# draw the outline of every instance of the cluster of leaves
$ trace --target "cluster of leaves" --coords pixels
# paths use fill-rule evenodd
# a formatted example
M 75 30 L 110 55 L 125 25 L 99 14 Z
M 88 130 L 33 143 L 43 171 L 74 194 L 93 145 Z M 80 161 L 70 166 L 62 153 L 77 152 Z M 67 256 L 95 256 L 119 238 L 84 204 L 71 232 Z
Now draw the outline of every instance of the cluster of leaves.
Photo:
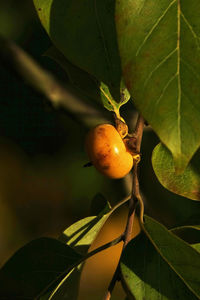
M 154 171 L 161 184 L 169 190 L 192 200 L 200 200 L 200 172 L 198 164 L 199 153 L 194 154 L 200 146 L 200 75 L 200 23 L 199 18 L 200 4 L 198 0 L 187 1 L 175 0 L 151 0 L 147 1 L 125 0 L 77 1 L 55 0 L 33 0 L 42 24 L 50 37 L 54 46 L 45 53 L 58 62 L 66 71 L 71 82 L 79 91 L 81 96 L 93 99 L 100 95 L 105 108 L 118 114 L 120 106 L 128 101 L 131 94 L 137 108 L 151 126 L 162 142 L 154 149 L 152 160 Z M 129 298 L 154 300 L 159 299 L 200 299 L 200 224 L 179 226 L 170 230 L 150 217 L 145 215 L 145 224 L 141 224 L 142 232 L 128 244 L 123 252 L 120 262 L 122 281 Z M 70 285 L 73 280 L 78 284 L 82 265 L 89 247 L 107 219 L 116 208 L 111 209 L 106 203 L 105 208 L 96 216 L 88 217 L 74 224 L 65 231 L 59 241 L 45 238 L 33 241 L 17 252 L 0 271 L 1 284 L 0 293 L 5 299 L 9 299 L 14 295 L 26 299 L 30 298 L 43 299 L 77 299 L 77 289 L 71 289 Z
M 156 299 L 162 297 L 165 299 L 200 299 L 200 281 L 199 277 L 200 263 L 200 226 L 182 226 L 169 230 L 165 227 L 150 217 L 145 216 L 145 222 L 143 226 L 143 231 L 134 239 L 129 243 L 123 252 L 120 262 L 121 274 L 127 294 L 133 296 L 137 299 Z M 119 206 L 112 208 L 105 200 L 104 207 L 98 215 L 85 218 L 75 223 L 65 230 L 58 240 L 49 238 L 41 238 L 33 241 L 21 248 L 4 266 L 0 272 L 1 285 L 0 290 L 0 294 L 3 299 L 11 299 L 15 294 L 15 298 L 28 299 L 77 299 L 78 295 L 78 287 L 82 269 L 83 263 L 87 257 L 87 251 L 105 222 L 109 217 Z

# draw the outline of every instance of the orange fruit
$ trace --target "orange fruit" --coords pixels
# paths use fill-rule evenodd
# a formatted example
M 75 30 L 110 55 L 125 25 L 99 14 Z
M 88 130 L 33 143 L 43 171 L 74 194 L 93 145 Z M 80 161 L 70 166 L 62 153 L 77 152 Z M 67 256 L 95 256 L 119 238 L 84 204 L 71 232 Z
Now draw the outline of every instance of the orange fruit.
M 129 173 L 133 166 L 133 157 L 127 150 L 122 138 L 118 132 L 115 127 L 109 124 L 104 124 L 94 127 L 96 128 L 91 129 L 87 136 L 86 141 L 86 150 L 88 154 L 89 158 L 96 169 L 104 175 L 114 179 L 122 178 Z

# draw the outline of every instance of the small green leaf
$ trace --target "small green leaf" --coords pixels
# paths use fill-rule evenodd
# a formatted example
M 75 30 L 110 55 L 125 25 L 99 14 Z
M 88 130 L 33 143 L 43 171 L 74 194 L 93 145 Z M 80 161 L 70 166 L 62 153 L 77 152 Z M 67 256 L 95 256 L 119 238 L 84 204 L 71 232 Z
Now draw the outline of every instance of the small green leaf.
M 16 252 L 0 271 L 0 282 L 1 280 L 0 291 L 1 299 L 7 300 L 14 299 L 34 299 L 45 289 L 49 286 L 54 286 L 60 280 L 70 271 L 70 267 L 79 260 L 82 256 L 74 251 L 72 248 L 56 240 L 49 238 L 40 238 L 29 243 Z
M 107 110 L 112 111 L 117 111 L 118 109 L 118 103 L 115 101 L 110 93 L 108 86 L 102 82 L 101 83 L 100 88 L 101 94 L 101 98 L 104 106 Z
M 130 95 L 123 82 L 124 81 L 121 81 L 120 88 L 120 94 L 118 95 L 115 93 L 112 94 L 116 96 L 114 99 L 113 97 L 108 86 L 101 82 L 100 88 L 101 92 L 101 96 L 103 104 L 106 109 L 110 111 L 114 111 L 116 114 L 118 118 L 119 116 L 119 111 L 120 107 L 128 102 L 130 98 Z
M 145 222 L 143 226 L 143 230 L 155 248 L 161 256 L 167 263 L 169 266 L 178 276 L 193 293 L 200 299 L 200 276 L 199 278 L 200 270 L 200 254 L 188 244 L 173 234 L 169 231 L 162 225 L 153 219 L 145 215 Z
M 200 73 L 200 20 L 199 16 L 200 6 L 199 0 L 188 1 L 174 0 L 150 0 L 146 1 L 142 0 L 116 0 L 116 13 L 115 15 L 119 49 L 125 83 L 130 92 L 136 106 L 141 113 L 158 135 L 161 140 L 168 148 L 172 153 L 177 171 L 183 171 L 194 154 L 200 145 Z
M 200 200 L 200 170 L 199 157 L 200 153 L 198 152 L 194 157 L 190 163 L 182 174 L 176 174 L 172 155 L 163 144 L 158 144 L 155 148 L 153 152 L 152 159 L 152 163 L 154 171 L 158 179 L 163 186 L 169 190 L 175 193 L 194 200 Z
M 33 0 L 38 14 L 42 24 L 55 45 L 63 54 L 70 61 L 77 66 L 96 77 L 100 81 L 102 81 L 109 86 L 111 86 L 119 89 L 121 77 L 121 68 L 118 50 L 114 18 L 115 2 L 116 1 L 112 0 L 93 1 L 89 0 L 83 1 L 79 0 L 75 1 L 71 0 L 68 1 L 64 0 Z
M 120 107 L 125 104 L 130 100 L 130 94 L 128 90 L 125 85 L 123 78 L 121 81 L 120 87 L 120 91 L 121 99 L 119 103 L 119 107 Z
M 92 242 L 93 242 L 97 235 L 100 230 L 110 215 L 112 211 L 110 208 L 110 203 L 109 205 L 107 201 L 104 209 L 100 212 L 98 216 L 90 216 L 76 222 L 66 229 L 61 236 L 60 239 L 61 240 L 82 254 L 86 254 Z
M 124 283 L 129 292 L 138 300 L 179 300 L 177 299 L 186 300 L 196 300 L 198 299 L 186 286 L 182 280 L 170 267 L 166 262 L 160 255 L 156 250 L 150 241 L 144 233 L 142 233 L 131 241 L 129 243 L 123 253 L 120 264 L 122 274 Z

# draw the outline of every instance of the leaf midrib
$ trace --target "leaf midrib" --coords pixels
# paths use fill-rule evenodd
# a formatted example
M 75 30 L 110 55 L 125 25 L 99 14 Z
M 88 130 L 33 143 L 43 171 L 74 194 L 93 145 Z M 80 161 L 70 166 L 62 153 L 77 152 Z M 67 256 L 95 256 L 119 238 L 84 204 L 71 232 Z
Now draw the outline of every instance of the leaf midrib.
M 178 147 L 179 151 L 177 151 L 181 154 L 182 153 L 181 144 L 181 89 L 180 70 L 180 32 L 181 28 L 180 25 L 180 21 L 181 11 L 180 0 L 176 0 L 178 1 L 177 4 L 177 67 L 178 85 L 178 95 L 177 112 L 178 130 Z

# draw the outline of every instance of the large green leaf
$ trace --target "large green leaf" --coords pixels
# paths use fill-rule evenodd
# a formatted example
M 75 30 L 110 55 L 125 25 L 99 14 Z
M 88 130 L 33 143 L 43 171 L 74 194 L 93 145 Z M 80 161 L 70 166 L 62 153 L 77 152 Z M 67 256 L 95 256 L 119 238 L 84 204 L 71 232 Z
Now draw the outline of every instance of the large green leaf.
M 49 57 L 55 61 L 63 68 L 67 75 L 70 83 L 80 92 L 81 97 L 85 100 L 84 98 L 87 97 L 92 100 L 94 101 L 100 102 L 100 96 L 99 83 L 97 79 L 96 79 L 87 72 L 81 69 L 70 62 L 55 46 L 51 46 L 45 53 L 44 55 Z
M 186 1 L 176 0 L 116 0 L 116 22 L 119 48 L 125 82 L 134 100 L 136 106 L 158 135 L 163 143 L 169 148 L 173 155 L 176 169 L 180 171 L 184 169 L 191 158 L 200 145 L 200 63 L 200 20 L 199 16 L 200 6 L 199 0 Z
M 127 246 L 122 256 L 121 262 L 120 264 L 124 283 L 130 293 L 134 296 L 136 300 L 141 300 L 145 299 L 152 300 L 179 300 L 177 299 L 186 300 L 196 300 L 198 299 L 187 287 L 182 280 L 173 270 L 161 256 L 156 250 L 150 241 L 145 235 L 146 234 L 142 233 L 131 241 Z
M 0 271 L 0 298 L 5 300 L 16 299 L 34 299 L 46 288 L 52 284 L 53 286 L 66 275 L 71 266 L 78 261 L 79 261 L 82 256 L 74 251 L 72 248 L 56 240 L 49 238 L 39 238 L 41 239 L 34 240 L 26 245 L 18 251 L 12 257 L 3 267 Z
M 57 48 L 74 64 L 95 76 L 100 81 L 102 81 L 111 87 L 119 89 L 121 77 L 121 68 L 117 45 L 116 32 L 114 18 L 115 0 L 104 0 L 98 1 L 88 0 L 84 1 L 78 0 L 33 0 L 40 19 L 48 34 Z
M 169 231 L 162 225 L 153 219 L 145 215 L 145 222 L 143 228 L 145 233 L 155 248 L 161 256 L 167 263 L 172 270 L 177 274 L 179 278 L 183 280 L 186 286 L 200 299 L 200 276 L 199 278 L 200 270 L 200 254 L 188 244 L 173 234 Z
M 197 153 L 187 167 L 184 172 L 180 174 L 176 174 L 172 155 L 164 145 L 158 144 L 154 149 L 152 157 L 152 162 L 153 168 L 158 179 L 163 186 L 169 190 L 175 193 L 194 200 L 200 200 L 200 170 L 199 157 L 200 153 L 198 151 Z

